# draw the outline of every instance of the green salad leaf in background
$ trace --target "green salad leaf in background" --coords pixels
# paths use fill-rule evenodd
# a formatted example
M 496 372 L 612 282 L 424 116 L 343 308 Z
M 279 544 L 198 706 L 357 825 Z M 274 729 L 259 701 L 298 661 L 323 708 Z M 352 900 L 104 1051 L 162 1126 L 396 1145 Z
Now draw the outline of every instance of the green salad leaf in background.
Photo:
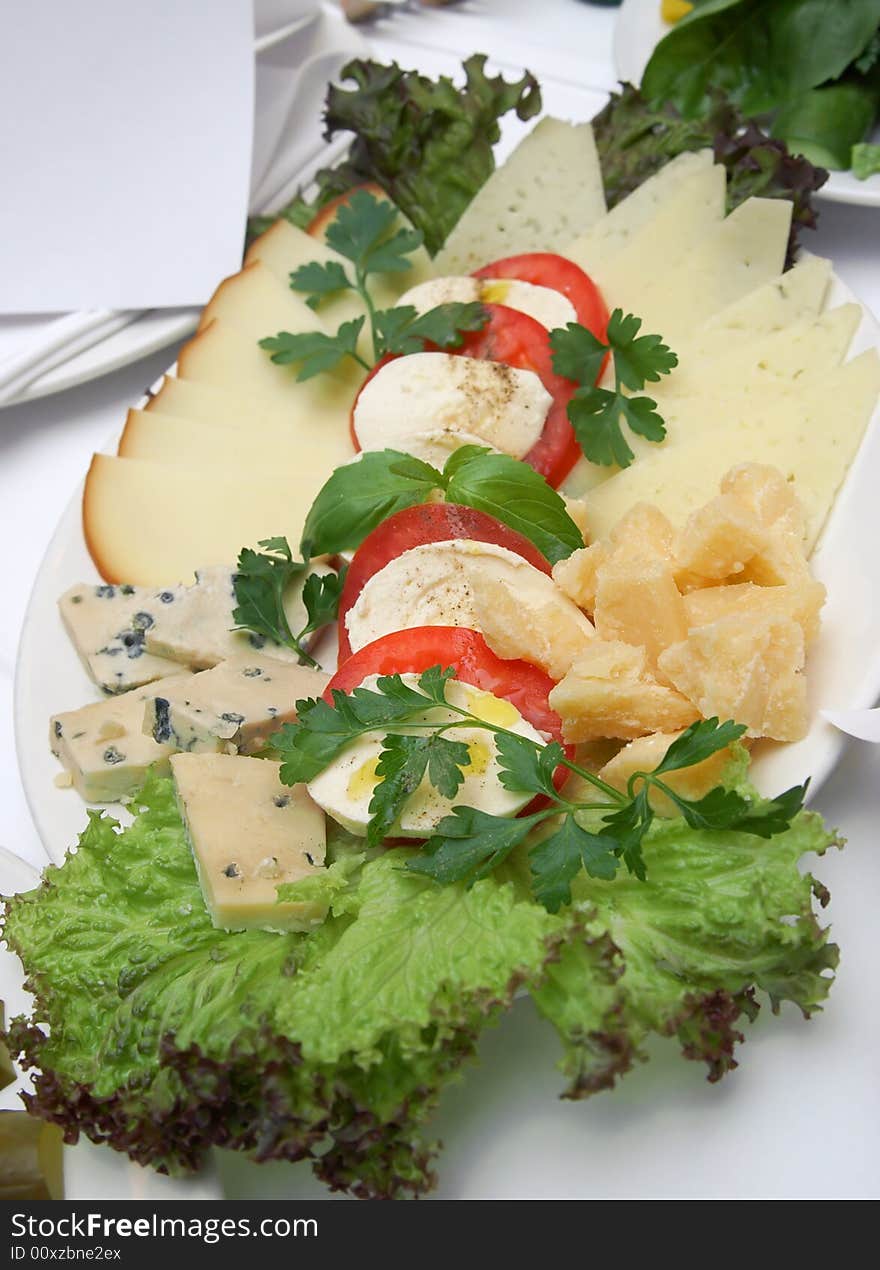
M 647 100 L 654 106 L 671 104 L 686 118 L 703 118 L 711 114 L 718 93 L 747 115 L 768 117 L 773 135 L 784 140 L 792 151 L 829 168 L 849 168 L 853 146 L 864 141 L 880 114 L 880 73 L 878 67 L 880 0 L 702 0 L 660 40 L 647 65 L 640 85 Z
M 40 888 L 8 901 L 3 936 L 24 962 L 35 1001 L 33 1016 L 11 1021 L 9 1048 L 38 1069 L 30 1110 L 62 1126 L 70 1142 L 80 1133 L 175 1174 L 196 1168 L 212 1145 L 236 1149 L 257 1160 L 308 1158 L 327 1185 L 363 1196 L 417 1195 L 432 1186 L 435 1148 L 423 1127 L 442 1089 L 474 1053 L 481 1032 L 511 1006 L 516 991 L 524 987 L 562 1041 L 566 1098 L 610 1088 L 639 1059 L 650 1033 L 676 1039 L 685 1057 L 705 1061 L 713 1081 L 734 1065 L 740 1020 L 755 1016 L 761 991 L 775 1008 L 789 1000 L 810 1015 L 827 995 L 837 954 L 812 909 L 828 895 L 797 863 L 806 852 L 823 853 L 835 841 L 815 813 L 801 812 L 790 829 L 768 841 L 735 832 L 690 831 L 681 820 L 656 821 L 645 843 L 649 881 L 576 879 L 573 905 L 555 915 L 528 898 L 528 862 L 515 852 L 501 871 L 471 887 L 441 887 L 402 868 L 410 853 L 400 848 L 364 858 L 361 844 L 344 834 L 330 838 L 330 917 L 309 935 L 218 931 L 210 924 L 169 778 L 151 778 L 135 803 L 140 812 L 128 829 L 96 812 L 63 868 L 49 867 Z

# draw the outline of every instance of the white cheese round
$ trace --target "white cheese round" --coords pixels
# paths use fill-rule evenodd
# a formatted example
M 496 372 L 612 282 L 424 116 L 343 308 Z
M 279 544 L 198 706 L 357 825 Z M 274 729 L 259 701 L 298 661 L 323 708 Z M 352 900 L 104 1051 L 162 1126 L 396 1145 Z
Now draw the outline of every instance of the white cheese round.
M 390 832 L 390 837 L 421 838 L 429 835 L 455 805 L 468 805 L 494 815 L 515 816 L 531 799 L 532 795 L 507 791 L 500 783 L 496 748 L 492 732 L 476 726 L 455 729 L 448 734 L 451 739 L 467 744 L 471 758 L 458 791 L 452 799 L 444 798 L 426 776 L 405 804 L 398 823 Z M 369 804 L 379 780 L 376 769 L 385 734 L 380 731 L 367 733 L 351 745 L 306 787 L 311 797 L 327 814 L 354 834 L 365 836 L 370 817 Z M 453 679 L 447 686 L 447 700 L 459 707 L 544 745 L 546 740 L 510 702 Z M 459 717 L 441 706 L 428 709 L 419 719 L 430 722 L 454 721 Z M 418 675 L 403 674 L 404 683 L 417 688 Z M 362 685 L 367 688 L 375 687 L 377 676 L 370 676 Z M 423 733 L 419 728 L 400 728 L 400 732 Z
M 540 438 L 552 399 L 536 374 L 500 363 L 439 352 L 422 352 L 400 357 L 386 364 L 366 383 L 356 402 L 353 427 L 362 451 L 390 448 L 407 451 L 410 437 L 437 430 L 464 434 L 521 459 Z
M 412 305 L 421 313 L 442 304 L 454 302 L 477 302 L 501 304 L 525 313 L 549 330 L 578 320 L 575 308 L 562 293 L 550 288 L 514 279 L 481 279 L 465 276 L 452 276 L 432 279 L 413 287 L 398 299 L 397 305 Z
M 507 548 L 464 538 L 415 546 L 388 563 L 367 582 L 345 619 L 352 651 L 390 632 L 421 626 L 458 626 L 479 630 L 498 656 L 523 658 L 543 668 L 555 679 L 561 678 L 595 635 L 591 623 L 550 577 Z

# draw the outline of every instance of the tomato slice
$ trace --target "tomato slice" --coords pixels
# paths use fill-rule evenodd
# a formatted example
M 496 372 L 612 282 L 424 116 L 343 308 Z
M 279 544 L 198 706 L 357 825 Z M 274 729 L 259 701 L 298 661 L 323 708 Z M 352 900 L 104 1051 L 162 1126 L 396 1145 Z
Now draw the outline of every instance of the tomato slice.
M 541 436 L 524 459 L 555 488 L 561 483 L 581 456 L 581 451 L 567 415 L 567 407 L 576 385 L 553 370 L 547 330 L 530 316 L 507 306 L 487 303 L 488 321 L 482 330 L 465 334 L 462 346 L 451 351 L 455 354 L 500 362 L 536 373 L 552 398 Z M 394 355 L 387 355 L 378 362 L 361 386 L 358 396 L 365 386 Z M 351 410 L 350 428 L 354 449 L 360 449 L 354 425 L 357 396 Z
M 325 700 L 332 703 L 332 690 L 349 693 L 371 675 L 420 673 L 432 666 L 454 667 L 458 680 L 510 701 L 534 728 L 563 745 L 568 758 L 574 758 L 574 747 L 563 744 L 561 717 L 549 706 L 549 693 L 556 684 L 542 670 L 521 659 L 501 659 L 489 648 L 481 634 L 467 627 L 415 627 L 386 635 L 356 651 L 334 674 L 324 693 Z M 569 774 L 569 769 L 559 766 L 554 775 L 554 784 L 560 789 Z M 534 799 L 525 812 L 533 810 L 547 801 Z
M 570 301 L 576 311 L 578 322 L 589 329 L 596 337 L 605 342 L 608 317 L 608 311 L 601 293 L 588 274 L 573 262 L 558 254 L 547 252 L 532 252 L 509 257 L 491 263 L 475 271 L 473 277 L 484 279 L 514 279 L 560 292 Z
M 552 571 L 550 563 L 529 540 L 488 514 L 470 507 L 449 503 L 428 503 L 404 509 L 391 516 L 370 533 L 358 549 L 347 572 L 339 606 L 339 664 L 352 655 L 345 620 L 367 582 L 391 561 L 412 548 L 426 543 L 439 542 L 460 538 L 495 544 L 512 551 L 549 576 Z

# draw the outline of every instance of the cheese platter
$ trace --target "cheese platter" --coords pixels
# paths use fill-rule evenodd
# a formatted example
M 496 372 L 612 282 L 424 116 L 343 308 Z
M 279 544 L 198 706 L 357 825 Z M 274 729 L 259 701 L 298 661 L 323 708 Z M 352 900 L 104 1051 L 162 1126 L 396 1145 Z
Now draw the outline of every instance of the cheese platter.
M 501 229 L 491 260 L 471 258 L 486 216 L 523 186 L 515 157 L 485 183 L 470 224 L 461 216 L 450 244 L 447 268 L 432 263 L 404 225 L 388 222 L 379 245 L 403 233 L 411 268 L 377 272 L 383 312 L 402 313 L 400 331 L 385 327 L 383 355 L 351 284 L 313 306 L 282 284 L 303 269 L 345 269 L 337 225 L 382 215 L 382 200 L 366 190 L 338 203 L 315 233 L 296 232 L 285 220 L 253 242 L 242 273 L 222 284 L 202 318 L 200 331 L 145 400 L 132 407 L 121 436 L 95 457 L 83 490 L 75 492 L 39 572 L 24 629 L 16 685 L 16 717 L 23 780 L 33 815 L 61 879 L 102 856 L 94 819 L 77 855 L 62 863 L 84 824 L 83 807 L 75 791 L 57 788 L 58 758 L 73 783 L 94 796 L 107 769 L 132 795 L 145 774 L 147 811 L 112 808 L 133 854 L 144 849 L 146 831 L 170 823 L 162 789 L 141 769 L 117 761 L 118 741 L 135 727 L 106 710 L 140 694 L 150 723 L 143 737 L 169 760 L 196 872 L 189 854 L 173 869 L 190 869 L 180 903 L 237 932 L 213 870 L 221 834 L 251 813 L 242 805 L 225 805 L 229 787 L 250 786 L 253 764 L 281 785 L 253 796 L 269 797 L 282 818 L 287 784 L 356 840 L 370 833 L 384 752 L 380 738 L 295 782 L 285 781 L 284 765 L 298 762 L 299 723 L 269 695 L 265 702 L 231 700 L 230 649 L 202 649 L 219 629 L 225 638 L 252 642 L 241 674 L 264 674 L 266 628 L 243 622 L 240 551 L 265 547 L 258 569 L 326 592 L 340 555 L 350 560 L 348 579 L 339 585 L 339 669 L 329 620 L 291 647 L 306 660 L 335 673 L 330 686 L 354 701 L 358 691 L 384 692 L 382 675 L 399 677 L 399 693 L 438 691 L 430 667 L 478 664 L 480 677 L 446 688 L 441 702 L 474 730 L 461 733 L 470 758 L 458 760 L 465 810 L 504 823 L 524 809 L 534 812 L 528 783 L 513 799 L 497 758 L 478 737 L 487 724 L 540 747 L 553 737 L 559 763 L 609 798 L 665 748 L 717 728 L 723 755 L 742 734 L 754 739 L 752 780 L 738 814 L 757 821 L 771 805 L 777 819 L 768 840 L 781 842 L 797 812 L 784 813 L 780 790 L 790 794 L 810 778 L 814 796 L 840 754 L 841 739 L 819 710 L 871 705 L 880 690 L 876 565 L 868 544 L 877 536 L 870 473 L 875 469 L 880 433 L 879 327 L 822 262 L 804 255 L 785 272 L 791 206 L 783 199 L 751 199 L 724 214 L 724 171 L 709 155 L 684 155 L 606 215 L 599 177 L 581 174 L 586 190 L 576 228 L 566 214 L 534 228 L 534 216 L 510 219 L 517 229 L 509 239 Z M 251 862 L 264 890 L 286 890 L 276 908 L 290 910 L 301 934 L 261 938 L 319 939 L 338 896 L 372 875 L 386 897 L 399 882 L 375 862 L 337 853 L 329 869 L 310 837 L 294 869 L 276 853 Z M 666 423 L 661 437 L 631 426 L 612 439 L 614 461 L 594 457 L 598 407 L 634 410 L 634 385 L 618 380 L 635 334 L 622 314 L 639 314 L 653 360 L 644 379 Z M 426 1187 L 427 1170 L 410 1182 L 386 1175 L 387 1160 L 338 1158 L 315 1165 L 331 1184 L 359 1194 L 404 1193 Z M 395 808 L 391 837 L 419 841 L 450 811 L 435 793 L 449 778 L 440 776 L 428 801 Z M 742 722 L 718 725 L 731 699 L 730 684 L 709 674 L 713 663 L 761 658 L 764 694 L 752 686 L 735 697 Z M 573 450 L 564 420 L 575 396 L 560 369 L 588 350 L 601 388 L 581 383 L 586 418 Z M 527 939 L 525 924 L 560 911 L 533 861 L 543 906 L 520 899 L 491 937 Z M 402 477 L 426 488 L 406 504 L 373 511 L 352 530 L 354 508 L 375 500 L 373 481 Z M 114 604 L 111 626 L 124 628 L 126 691 L 102 701 L 95 685 L 124 664 L 93 614 Z M 90 699 L 102 712 L 93 742 L 104 764 L 95 771 L 66 747 Z M 318 334 L 322 356 L 348 323 L 340 367 L 298 379 L 304 341 Z M 270 700 L 293 745 L 279 767 L 255 755 Z M 587 291 L 556 270 L 548 284 L 547 257 L 589 276 L 614 313 L 588 317 Z M 634 555 L 620 550 L 624 524 L 638 537 L 644 523 L 626 522 L 637 505 L 653 527 Z M 552 1021 L 559 1014 L 543 968 L 531 985 L 538 1011 Z M 534 328 L 552 312 L 554 368 L 536 351 Z M 488 872 L 460 896 L 461 919 L 492 888 Z M 729 640 L 750 623 L 767 635 L 761 652 L 751 643 L 742 655 Z M 344 1027 L 355 1017 L 358 992 L 353 982 L 342 987 Z M 508 396 L 491 410 L 493 369 L 502 363 Z M 308 544 L 311 572 L 296 574 L 289 545 Z M 453 957 L 445 969 L 465 996 L 475 986 Z M 683 800 L 686 816 L 705 787 L 662 787 Z M 654 811 L 644 811 L 646 843 L 664 842 Z M 542 146 L 538 161 L 548 177 L 567 166 Z M 501 690 L 499 661 L 518 667 L 516 689 Z M 286 594 L 284 629 L 308 630 Z M 635 1057 L 611 1074 L 598 1063 L 585 1082 L 611 1083 Z M 730 1054 L 705 1056 L 713 1080 L 730 1066 Z M 620 866 L 610 859 L 592 861 L 603 887 Z M 381 537 L 390 510 L 399 536 L 391 553 Z M 829 847 L 813 819 L 803 849 Z M 206 584 L 220 570 L 223 578 L 206 619 Z M 443 887 L 411 895 L 414 907 L 433 904 Z M 382 459 L 390 450 L 416 466 L 393 471 Z M 827 979 L 799 1003 L 805 1012 L 817 1007 Z M 606 747 L 592 768 L 583 749 L 594 742 Z M 583 124 L 556 123 L 563 135 L 584 137 Z M 163 657 L 185 672 L 169 687 Z M 441 947 L 457 937 L 439 913 Z M 491 469 L 508 482 L 505 496 L 483 474 Z M 239 861 L 221 871 L 241 891 Z M 363 652 L 384 644 L 383 661 L 365 662 Z M 420 871 L 443 883 L 429 853 Z M 761 607 L 784 590 L 785 611 Z M 535 1184 L 529 1167 L 517 1185 L 524 1194 Z M 692 667 L 707 658 L 707 672 L 697 686 Z M 167 616 L 183 604 L 175 638 Z M 635 880 L 641 866 L 637 852 L 625 867 Z M 205 695 L 189 692 L 188 678 L 205 682 Z M 437 644 L 431 630 L 460 630 Z M 409 729 L 427 726 L 421 715 L 407 716 Z M 318 699 L 327 680 L 301 692 Z

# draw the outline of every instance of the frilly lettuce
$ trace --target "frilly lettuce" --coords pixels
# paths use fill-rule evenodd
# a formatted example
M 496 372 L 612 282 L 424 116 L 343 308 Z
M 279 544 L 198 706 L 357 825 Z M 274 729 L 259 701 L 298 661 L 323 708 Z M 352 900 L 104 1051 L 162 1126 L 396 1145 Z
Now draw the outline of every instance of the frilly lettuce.
M 40 888 L 8 902 L 4 937 L 23 960 L 36 1000 L 33 1015 L 10 1024 L 11 1048 L 38 1069 L 30 1110 L 63 1126 L 70 1142 L 82 1132 L 168 1172 L 196 1168 L 212 1144 L 242 1150 L 257 1160 L 310 1158 L 327 1185 L 363 1196 L 419 1194 L 431 1185 L 434 1147 L 420 1132 L 441 1090 L 474 1051 L 480 1033 L 524 988 L 563 1039 L 568 1097 L 608 1087 L 640 1056 L 649 1032 L 677 1036 L 686 1057 L 706 1059 L 713 1079 L 732 1066 L 737 1019 L 756 1010 L 755 989 L 811 1012 L 825 997 L 837 952 L 812 914 L 812 899 L 826 894 L 796 867 L 804 851 L 821 852 L 834 842 L 816 815 L 804 812 L 789 831 L 768 841 L 730 833 L 694 834 L 677 821 L 659 822 L 645 849 L 650 881 L 581 882 L 574 905 L 554 916 L 528 899 L 514 866 L 472 888 L 439 887 L 402 869 L 403 848 L 365 860 L 341 854 L 328 893 L 332 915 L 311 934 L 223 933 L 209 923 L 169 781 L 155 778 L 143 789 L 136 821 L 124 830 L 97 812 L 63 868 L 49 868 Z

